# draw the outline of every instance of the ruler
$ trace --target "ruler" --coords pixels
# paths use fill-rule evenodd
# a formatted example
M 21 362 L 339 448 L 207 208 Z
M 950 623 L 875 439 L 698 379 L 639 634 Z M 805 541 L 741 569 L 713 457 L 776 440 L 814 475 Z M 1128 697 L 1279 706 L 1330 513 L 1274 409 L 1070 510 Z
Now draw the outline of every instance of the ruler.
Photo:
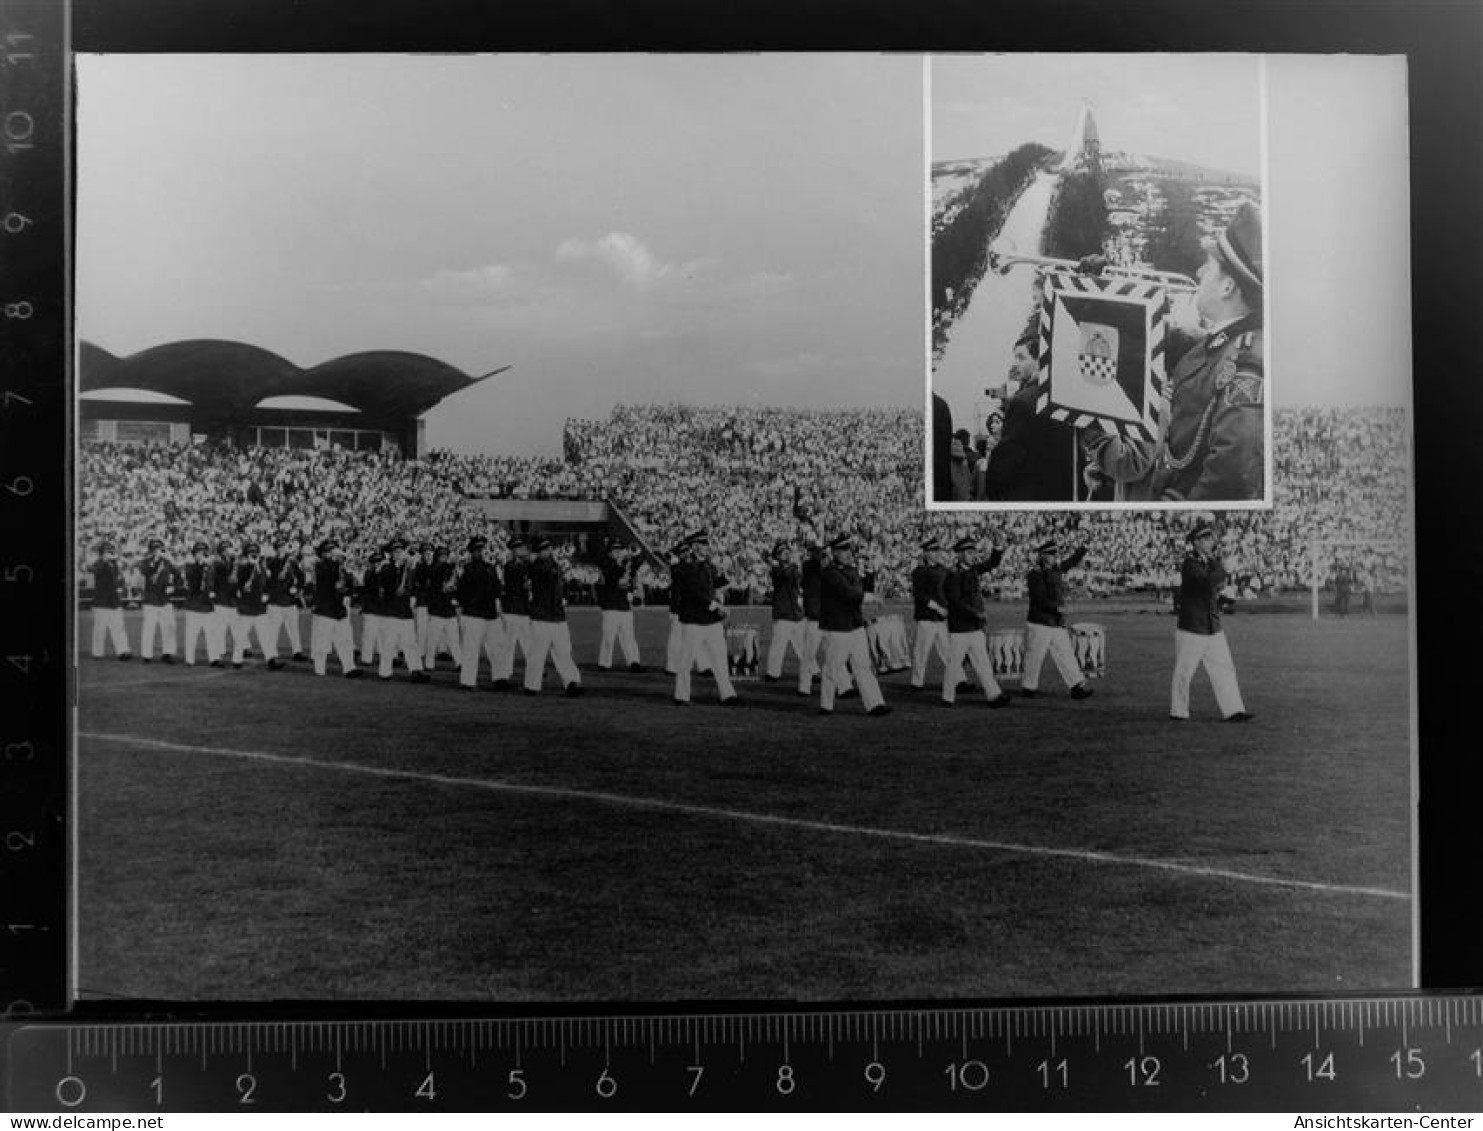
M 1471 993 L 1347 998 L 891 1009 L 371 1019 L 197 1020 L 161 1022 L 41 1022 L 11 1026 L 5 1035 L 4 1100 L 10 1111 L 382 1111 L 588 1108 L 805 1109 L 818 1106 L 856 1109 L 1158 1111 L 1483 1111 L 1483 999 Z

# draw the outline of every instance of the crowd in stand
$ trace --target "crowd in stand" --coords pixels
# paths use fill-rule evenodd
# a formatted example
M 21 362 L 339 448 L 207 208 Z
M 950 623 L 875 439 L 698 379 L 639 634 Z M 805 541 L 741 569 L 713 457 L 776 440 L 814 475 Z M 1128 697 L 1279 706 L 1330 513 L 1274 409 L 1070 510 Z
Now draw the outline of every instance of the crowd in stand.
M 1090 546 L 1079 582 L 1092 595 L 1173 589 L 1189 516 L 1146 512 L 960 514 L 923 510 L 922 414 L 907 409 L 806 410 L 669 405 L 616 407 L 607 419 L 568 421 L 562 458 L 539 459 L 435 452 L 422 461 L 379 452 L 84 443 L 80 456 L 79 568 L 104 536 L 116 540 L 125 562 L 140 558 L 149 538 L 161 538 L 173 560 L 184 560 L 194 540 L 233 537 L 273 544 L 284 538 L 309 544 L 330 535 L 341 540 L 352 559 L 395 536 L 459 546 L 476 533 L 502 544 L 505 534 L 467 496 L 528 499 L 601 498 L 617 503 L 653 548 L 661 552 L 688 530 L 710 528 L 714 560 L 732 582 L 734 600 L 762 601 L 767 593 L 768 553 L 776 540 L 825 541 L 842 532 L 854 533 L 883 598 L 903 597 L 922 539 L 1002 530 L 1010 549 L 987 585 L 1002 598 L 1019 598 L 1035 542 L 1053 535 Z M 1407 515 L 1408 431 L 1404 410 L 1389 408 L 1307 408 L 1275 411 L 1273 509 L 1224 513 L 1220 521 L 1238 595 L 1254 596 L 1307 589 L 1313 540 L 1342 540 L 1325 567 L 1330 575 L 1341 561 L 1361 587 L 1378 594 L 1405 592 Z M 568 569 L 579 585 L 595 580 L 596 567 L 578 555 Z M 639 585 L 663 586 L 663 574 L 646 569 Z

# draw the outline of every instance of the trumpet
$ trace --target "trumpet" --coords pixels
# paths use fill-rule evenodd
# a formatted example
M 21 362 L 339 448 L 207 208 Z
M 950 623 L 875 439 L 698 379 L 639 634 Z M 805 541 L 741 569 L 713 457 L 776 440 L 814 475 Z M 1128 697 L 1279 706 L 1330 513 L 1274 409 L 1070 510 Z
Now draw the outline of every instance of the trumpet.
M 1006 275 L 1011 267 L 1019 265 L 1034 265 L 1050 271 L 1110 277 L 1151 283 L 1171 292 L 1194 294 L 1198 285 L 1195 280 L 1184 274 L 1147 268 L 1137 268 L 1108 264 L 1094 272 L 1084 271 L 1078 261 L 1048 257 L 998 252 L 991 248 L 988 253 L 988 266 L 995 274 Z
M 404 597 L 410 592 L 413 579 L 414 563 L 409 561 L 404 563 L 396 592 L 397 597 Z
M 455 593 L 462 579 L 464 571 L 464 561 L 459 561 L 457 565 L 450 571 L 443 585 L 443 593 L 448 594 Z

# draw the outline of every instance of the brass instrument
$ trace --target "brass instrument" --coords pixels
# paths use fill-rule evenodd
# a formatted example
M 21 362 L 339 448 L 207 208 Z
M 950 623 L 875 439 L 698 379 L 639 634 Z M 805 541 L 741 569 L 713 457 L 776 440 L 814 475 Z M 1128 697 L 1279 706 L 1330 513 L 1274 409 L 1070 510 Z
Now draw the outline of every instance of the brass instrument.
M 1193 294 L 1199 285 L 1187 275 L 1148 268 L 1135 268 L 1109 264 L 1096 271 L 1083 271 L 1078 261 L 1047 257 L 998 252 L 991 248 L 988 253 L 988 266 L 995 274 L 1006 275 L 1011 267 L 1019 265 L 1033 265 L 1048 270 L 1097 277 L 1109 277 L 1151 283 L 1171 292 Z

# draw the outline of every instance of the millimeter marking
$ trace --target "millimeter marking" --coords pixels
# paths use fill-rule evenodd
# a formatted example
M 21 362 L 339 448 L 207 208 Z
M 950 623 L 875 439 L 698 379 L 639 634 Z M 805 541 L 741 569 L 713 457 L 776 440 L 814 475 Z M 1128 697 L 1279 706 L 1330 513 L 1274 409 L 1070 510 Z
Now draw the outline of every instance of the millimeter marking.
M 1006 852 L 1035 857 L 1060 858 L 1157 870 L 1197 877 L 1219 879 L 1298 890 L 1410 901 L 1410 894 L 1390 889 L 1299 880 L 1170 862 L 1165 860 L 1090 850 L 1030 845 L 945 834 L 932 834 L 805 819 L 601 791 L 451 776 L 346 762 L 170 742 L 130 735 L 80 731 L 77 737 L 141 747 L 356 774 L 490 792 L 554 798 L 677 813 L 745 823 L 944 847 Z

